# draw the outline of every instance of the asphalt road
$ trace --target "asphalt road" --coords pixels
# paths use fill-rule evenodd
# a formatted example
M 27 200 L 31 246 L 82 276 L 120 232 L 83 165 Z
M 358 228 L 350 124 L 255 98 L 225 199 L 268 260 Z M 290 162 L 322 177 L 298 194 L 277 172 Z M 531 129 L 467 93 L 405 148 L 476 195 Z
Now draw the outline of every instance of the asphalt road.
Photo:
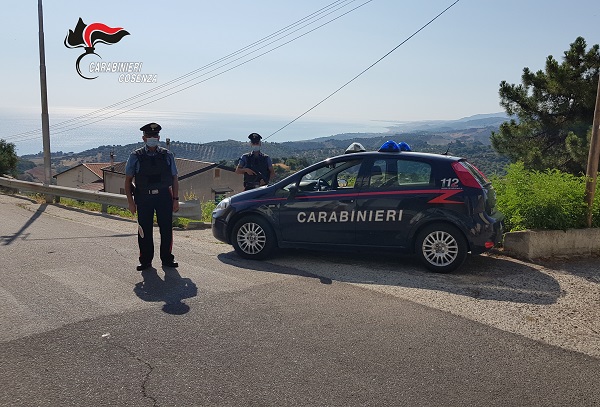
M 497 256 L 474 257 L 458 274 L 444 276 L 427 274 L 417 262 L 406 257 L 286 251 L 267 262 L 242 261 L 229 246 L 214 241 L 209 230 L 175 230 L 175 253 L 179 270 L 156 268 L 144 274 L 137 272 L 136 222 L 49 205 L 39 205 L 22 198 L 0 195 L 0 406 L 438 406 L 442 405 L 531 406 L 600 406 L 600 371 L 596 307 L 587 318 L 569 314 L 578 312 L 571 292 L 596 302 L 599 282 L 587 263 L 575 262 L 577 272 L 565 273 L 568 263 L 534 265 Z

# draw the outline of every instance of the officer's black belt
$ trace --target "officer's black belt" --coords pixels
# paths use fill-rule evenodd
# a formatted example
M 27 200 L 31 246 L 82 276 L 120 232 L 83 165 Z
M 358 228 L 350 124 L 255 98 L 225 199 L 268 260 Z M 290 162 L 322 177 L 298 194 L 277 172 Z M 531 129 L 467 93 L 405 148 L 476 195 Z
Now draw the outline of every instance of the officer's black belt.
M 167 189 L 147 189 L 149 190 L 143 189 L 145 190 L 139 190 L 139 192 L 143 194 L 156 195 L 160 193 L 161 191 L 165 192 L 169 190 Z M 137 188 L 136 190 L 136 194 L 138 192 Z

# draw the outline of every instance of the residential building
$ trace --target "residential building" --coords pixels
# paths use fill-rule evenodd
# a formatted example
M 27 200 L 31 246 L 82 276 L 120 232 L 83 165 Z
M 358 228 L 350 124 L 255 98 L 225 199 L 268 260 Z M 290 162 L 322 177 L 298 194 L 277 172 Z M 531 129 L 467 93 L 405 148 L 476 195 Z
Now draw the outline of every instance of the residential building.
M 200 201 L 219 200 L 225 196 L 231 196 L 244 190 L 243 185 L 243 176 L 236 174 L 234 168 L 212 163 L 186 159 L 175 158 L 178 170 L 179 190 L 179 196 L 181 201 L 186 200 L 199 199 Z M 102 168 L 105 192 L 124 194 L 125 172 L 125 162 L 119 162 L 112 165 L 106 165 Z
M 103 174 L 102 168 L 106 167 L 110 163 L 82 163 L 68 169 L 55 175 L 56 185 L 61 186 L 99 191 L 104 191 Z

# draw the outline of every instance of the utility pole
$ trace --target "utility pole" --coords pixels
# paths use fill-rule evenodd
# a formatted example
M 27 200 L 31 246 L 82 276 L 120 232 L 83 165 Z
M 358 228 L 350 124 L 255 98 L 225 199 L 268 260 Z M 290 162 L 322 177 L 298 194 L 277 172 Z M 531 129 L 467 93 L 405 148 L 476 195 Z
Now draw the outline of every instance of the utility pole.
M 585 200 L 588 206 L 587 219 L 587 227 L 591 227 L 592 223 L 592 212 L 597 180 L 598 166 L 600 158 L 600 75 L 599 75 L 597 95 L 594 114 L 591 140 L 586 173 L 587 178 L 586 187 Z
M 49 125 L 47 90 L 45 58 L 44 33 L 43 30 L 43 19 L 42 0 L 38 0 L 39 39 L 40 69 L 41 104 L 42 112 L 41 116 L 42 122 L 43 149 L 44 163 L 44 185 L 50 185 L 52 177 L 51 170 L 51 155 L 50 148 Z M 46 202 L 51 201 L 53 197 L 46 195 Z

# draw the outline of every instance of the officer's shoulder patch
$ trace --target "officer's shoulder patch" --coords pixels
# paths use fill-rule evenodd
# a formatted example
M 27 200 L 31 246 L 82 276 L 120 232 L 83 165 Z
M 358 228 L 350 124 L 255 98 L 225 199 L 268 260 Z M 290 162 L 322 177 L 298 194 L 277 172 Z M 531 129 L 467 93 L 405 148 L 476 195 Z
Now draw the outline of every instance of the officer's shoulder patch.
M 138 155 L 143 155 L 145 153 L 145 149 L 146 148 L 142 147 L 140 148 L 139 148 L 133 151 L 133 154 L 137 155 L 140 156 Z

